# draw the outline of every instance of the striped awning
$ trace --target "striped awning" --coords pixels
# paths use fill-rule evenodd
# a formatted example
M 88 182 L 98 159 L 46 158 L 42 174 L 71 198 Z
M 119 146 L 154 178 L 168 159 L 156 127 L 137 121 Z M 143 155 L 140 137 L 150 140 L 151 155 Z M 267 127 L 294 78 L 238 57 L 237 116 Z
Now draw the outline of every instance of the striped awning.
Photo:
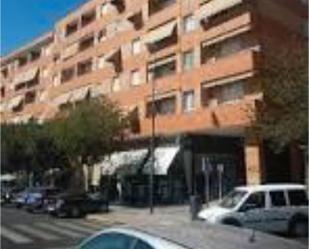
M 199 15 L 200 19 L 207 19 L 221 12 L 231 8 L 235 6 L 244 2 L 244 0 L 213 0 L 208 2 L 202 6 L 198 15 Z
M 11 110 L 19 105 L 20 105 L 23 100 L 23 96 L 21 95 L 18 96 L 9 101 L 8 105 L 8 109 Z
M 144 40 L 145 44 L 150 45 L 154 44 L 160 41 L 173 35 L 174 32 L 176 27 L 176 21 L 172 21 L 154 30 L 149 32 L 145 37 Z
M 31 69 L 16 76 L 14 80 L 14 85 L 21 84 L 19 83 L 27 82 L 32 80 L 36 77 L 38 72 L 38 68 L 35 68 Z

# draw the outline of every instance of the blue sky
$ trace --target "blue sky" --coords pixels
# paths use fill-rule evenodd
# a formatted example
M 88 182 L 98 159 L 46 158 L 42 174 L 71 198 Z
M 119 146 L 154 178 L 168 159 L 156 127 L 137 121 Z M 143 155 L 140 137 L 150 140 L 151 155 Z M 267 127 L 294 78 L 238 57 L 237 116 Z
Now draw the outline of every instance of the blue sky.
M 1 41 L 0 39 L 1 56 L 5 55 L 29 42 L 38 36 L 52 29 L 55 22 L 65 15 L 69 11 L 75 8 L 87 0 L 1 0 Z

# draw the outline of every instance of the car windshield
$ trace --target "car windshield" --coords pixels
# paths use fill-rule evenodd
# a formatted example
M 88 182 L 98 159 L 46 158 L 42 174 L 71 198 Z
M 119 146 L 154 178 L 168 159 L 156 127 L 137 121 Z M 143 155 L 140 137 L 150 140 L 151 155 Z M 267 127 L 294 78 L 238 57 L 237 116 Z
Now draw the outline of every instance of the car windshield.
M 235 207 L 247 193 L 246 191 L 235 190 L 231 192 L 225 197 L 223 199 L 219 204 L 220 207 L 228 208 L 230 209 Z

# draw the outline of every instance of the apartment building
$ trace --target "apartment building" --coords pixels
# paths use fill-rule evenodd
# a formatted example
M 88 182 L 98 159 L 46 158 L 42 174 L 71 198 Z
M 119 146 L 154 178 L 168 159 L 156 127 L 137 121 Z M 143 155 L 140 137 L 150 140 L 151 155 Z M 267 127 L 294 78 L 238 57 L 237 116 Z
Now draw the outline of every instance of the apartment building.
M 126 152 L 122 152 L 122 156 L 135 153 L 136 157 L 146 157 L 148 144 L 153 130 L 153 113 L 155 117 L 154 125 L 157 141 L 155 154 L 159 159 L 155 170 L 158 175 L 188 171 L 185 175 L 201 177 L 205 165 L 209 165 L 213 180 L 217 179 L 218 169 L 223 167 L 227 189 L 237 184 L 254 184 L 272 180 L 272 177 L 283 169 L 269 164 L 264 143 L 258 139 L 246 136 L 246 131 L 252 121 L 257 103 L 263 96 L 259 81 L 258 70 L 263 53 L 267 53 L 264 44 L 266 40 L 281 41 L 288 38 L 292 33 L 307 37 L 307 2 L 299 0 L 118 0 L 93 0 L 87 2 L 55 24 L 54 30 L 25 47 L 3 58 L 1 64 L 1 102 L 2 122 L 21 122 L 33 118 L 43 122 L 52 118 L 57 112 L 71 103 L 87 98 L 105 95 L 118 103 L 124 111 L 132 116 L 132 130 L 128 137 Z M 295 180 L 299 179 L 302 165 L 299 161 L 293 160 L 298 152 L 293 149 L 288 158 L 288 164 L 284 169 Z M 115 163 L 120 165 L 120 153 L 114 153 Z M 284 177 L 279 180 L 292 180 Z M 110 168 L 109 162 L 105 168 Z

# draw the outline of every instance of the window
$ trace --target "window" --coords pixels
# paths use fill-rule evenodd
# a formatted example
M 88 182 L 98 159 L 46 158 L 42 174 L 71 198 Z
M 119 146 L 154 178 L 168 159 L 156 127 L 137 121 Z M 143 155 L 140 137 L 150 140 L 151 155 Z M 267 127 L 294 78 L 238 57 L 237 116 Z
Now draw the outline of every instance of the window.
M 132 53 L 133 55 L 138 54 L 141 52 L 141 43 L 140 38 L 137 38 L 133 40 L 132 43 Z
M 88 60 L 78 63 L 77 68 L 77 75 L 83 75 L 91 72 L 92 70 L 92 59 L 88 59 Z
M 5 96 L 5 91 L 6 93 L 5 89 L 6 90 L 4 86 L 2 86 L 1 89 L 1 98 L 4 98 Z
M 182 100 L 182 108 L 184 112 L 190 112 L 194 109 L 195 103 L 194 104 L 195 100 L 194 91 L 192 90 L 188 91 L 187 91 L 183 93 Z
M 7 78 L 8 76 L 8 68 L 6 67 L 7 68 L 3 68 L 1 71 L 1 75 L 3 78 Z
M 140 240 L 138 240 L 134 248 L 135 249 L 155 249 L 146 243 Z
M 233 37 L 220 42 L 209 45 L 202 45 L 201 58 L 202 63 L 206 63 L 224 57 L 237 53 L 254 45 L 252 41 L 249 41 L 250 36 L 246 35 L 241 35 L 239 36 Z
M 106 40 L 107 38 L 107 32 L 106 28 L 104 28 L 100 30 L 98 34 L 98 38 L 99 42 L 102 42 Z
M 191 50 L 189 51 L 188 51 L 184 53 L 183 54 L 183 68 L 185 71 L 190 70 L 193 68 L 194 64 L 194 52 L 195 51 Z
M 30 52 L 30 61 L 34 61 L 40 58 L 41 54 L 41 50 L 38 50 Z
M 81 247 L 81 249 L 125 249 L 132 248 L 132 246 L 135 241 L 135 239 L 126 235 L 117 233 L 110 233 L 106 234 L 102 234 L 97 236 Z
M 29 104 L 35 102 L 36 96 L 36 92 L 34 91 L 29 91 L 31 92 L 27 92 L 25 95 L 25 100 L 24 98 L 25 104 Z
M 27 64 L 27 58 L 25 55 L 24 57 L 20 57 L 18 60 L 18 66 L 21 67 Z
M 96 11 L 94 10 L 92 10 L 82 15 L 81 20 L 81 26 L 84 27 L 92 22 L 96 19 Z
M 257 193 L 252 193 L 245 202 L 240 209 L 242 211 L 246 211 L 252 209 L 261 208 L 265 208 L 265 193 L 263 192 L 255 192 Z
M 112 92 L 116 92 L 120 91 L 121 88 L 120 83 L 120 79 L 119 77 L 115 77 L 112 82 L 111 92 L 112 90 Z
M 105 65 L 105 56 L 104 55 L 100 55 L 102 56 L 98 57 L 98 69 L 102 69 Z
M 307 206 L 308 204 L 308 199 L 305 191 L 303 190 L 289 190 L 288 193 L 290 204 L 290 205 L 295 206 Z
M 185 17 L 184 16 L 183 23 L 183 29 L 184 33 L 187 33 L 192 31 L 195 30 L 196 26 L 196 23 L 193 15 L 189 15 Z
M 150 81 L 153 79 L 158 79 L 175 73 L 176 71 L 176 60 L 174 56 L 170 57 L 161 59 L 156 62 L 150 63 L 150 65 L 148 67 L 148 80 Z
M 152 102 L 149 102 L 147 105 L 147 109 L 146 116 L 149 117 L 154 113 L 156 115 L 166 115 L 175 113 L 176 109 L 176 97 L 174 96 L 169 97 L 163 98 L 159 100 L 155 100 L 154 106 L 154 110 L 152 110 L 153 108 Z
M 62 69 L 61 76 L 61 81 L 62 83 L 72 80 L 75 75 L 75 71 L 74 67 L 69 67 L 71 68 L 67 68 L 63 70 Z
M 236 81 L 238 82 L 227 83 L 223 85 L 216 86 L 207 88 L 207 87 L 203 88 L 202 91 L 201 98 L 203 107 L 204 106 L 209 106 L 213 104 L 211 103 L 216 103 L 216 104 L 232 102 L 243 98 L 245 94 L 245 92 L 244 88 L 245 82 L 243 81 Z
M 93 47 L 94 43 L 94 36 L 92 35 L 87 37 L 86 37 L 81 40 L 79 44 L 79 50 L 80 52 L 85 50 L 91 47 Z
M 132 71 L 131 78 L 131 84 L 134 86 L 140 85 L 141 83 L 140 75 L 140 71 L 138 70 L 134 70 L 136 71 Z
M 283 191 L 273 191 L 269 192 L 271 199 L 272 206 L 277 207 L 284 206 L 286 205 L 286 201 L 285 196 Z
M 68 24 L 67 24 L 65 32 L 65 36 L 68 36 L 74 33 L 78 30 L 78 21 L 76 20 L 72 22 Z

